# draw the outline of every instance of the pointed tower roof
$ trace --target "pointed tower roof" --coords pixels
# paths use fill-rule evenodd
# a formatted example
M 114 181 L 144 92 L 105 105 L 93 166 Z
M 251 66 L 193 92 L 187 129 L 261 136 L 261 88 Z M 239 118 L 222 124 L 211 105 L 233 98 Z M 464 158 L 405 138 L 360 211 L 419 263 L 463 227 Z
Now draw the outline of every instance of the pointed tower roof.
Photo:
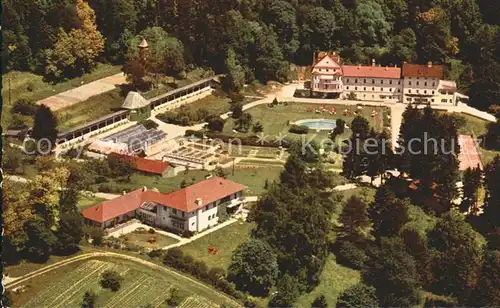
M 148 44 L 146 40 L 144 39 L 142 39 L 141 43 L 137 46 L 140 48 L 148 48 L 149 45 Z
M 131 91 L 130 91 L 121 107 L 125 109 L 136 109 L 144 107 L 148 105 L 149 105 L 149 101 L 148 101 L 142 96 L 137 92 Z

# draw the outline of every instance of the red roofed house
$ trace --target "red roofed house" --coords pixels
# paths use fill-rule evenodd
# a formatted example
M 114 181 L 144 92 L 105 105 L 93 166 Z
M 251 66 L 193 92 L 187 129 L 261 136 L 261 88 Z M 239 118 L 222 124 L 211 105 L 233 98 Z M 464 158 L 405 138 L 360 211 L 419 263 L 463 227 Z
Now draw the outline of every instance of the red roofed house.
M 312 66 L 311 92 L 314 96 L 339 97 L 347 99 L 351 93 L 355 94 L 357 100 L 380 101 L 392 100 L 406 102 L 416 102 L 455 105 L 459 98 L 468 98 L 456 91 L 456 82 L 444 80 L 444 65 L 433 65 L 431 61 L 426 65 L 404 63 L 402 68 L 398 67 L 386 67 L 376 66 L 374 59 L 371 66 L 361 65 L 341 65 L 339 56 L 334 52 L 319 52 Z
M 113 157 L 127 161 L 131 163 L 134 168 L 139 171 L 147 173 L 160 175 L 163 177 L 171 177 L 176 175 L 175 168 L 167 162 L 164 162 L 159 160 L 155 160 L 143 158 L 136 156 L 115 153 L 114 151 L 108 155 L 108 158 Z
M 201 231 L 218 223 L 218 213 L 219 205 L 226 204 L 230 208 L 241 204 L 243 191 L 246 187 L 238 183 L 220 177 L 213 177 L 194 184 L 183 189 L 167 194 L 145 188 L 136 190 L 112 200 L 106 201 L 81 211 L 86 222 L 104 228 L 110 227 L 132 217 L 136 217 L 149 224 L 184 231 Z
M 311 88 L 313 93 L 322 94 L 331 94 L 329 95 L 338 97 L 343 91 L 341 76 L 342 76 L 342 68 L 340 65 L 340 57 L 335 53 L 319 52 L 318 56 L 313 65 L 312 73 Z

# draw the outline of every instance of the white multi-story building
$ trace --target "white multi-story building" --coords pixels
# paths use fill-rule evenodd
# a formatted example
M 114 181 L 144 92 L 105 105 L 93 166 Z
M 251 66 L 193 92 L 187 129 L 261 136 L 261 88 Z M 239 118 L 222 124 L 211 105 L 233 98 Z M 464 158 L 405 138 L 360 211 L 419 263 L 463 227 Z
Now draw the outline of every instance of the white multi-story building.
M 219 219 L 219 208 L 223 205 L 227 208 L 232 208 L 241 205 L 243 192 L 246 187 L 238 183 L 223 178 L 213 177 L 168 194 L 163 194 L 155 190 L 149 190 L 145 188 L 139 189 L 123 195 L 115 199 L 104 202 L 82 211 L 83 216 L 86 222 L 103 228 L 107 228 L 133 217 L 138 218 L 148 224 L 180 231 L 186 231 L 199 232 L 217 224 Z
M 345 99 L 351 99 L 373 101 L 396 101 L 417 103 L 448 104 L 455 105 L 459 98 L 467 97 L 456 92 L 456 82 L 444 80 L 444 65 L 433 65 L 431 61 L 426 65 L 404 63 L 402 68 L 398 67 L 388 67 L 376 66 L 374 59 L 371 66 L 355 65 L 341 65 L 339 56 L 335 53 L 320 52 L 313 64 L 311 84 L 311 91 L 314 96 L 339 97 Z

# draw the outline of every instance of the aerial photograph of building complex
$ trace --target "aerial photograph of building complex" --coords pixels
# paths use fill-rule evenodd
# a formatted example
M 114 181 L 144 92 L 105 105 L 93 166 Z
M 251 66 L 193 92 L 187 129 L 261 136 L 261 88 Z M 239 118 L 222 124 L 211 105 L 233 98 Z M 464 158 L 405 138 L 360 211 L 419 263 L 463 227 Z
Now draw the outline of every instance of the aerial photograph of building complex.
M 134 308 L 291 307 L 295 308 L 436 307 L 500 307 L 500 18 L 499 0 L 6 0 L 2 2 L 2 102 L 0 110 L 2 134 L 2 307 L 43 308 Z

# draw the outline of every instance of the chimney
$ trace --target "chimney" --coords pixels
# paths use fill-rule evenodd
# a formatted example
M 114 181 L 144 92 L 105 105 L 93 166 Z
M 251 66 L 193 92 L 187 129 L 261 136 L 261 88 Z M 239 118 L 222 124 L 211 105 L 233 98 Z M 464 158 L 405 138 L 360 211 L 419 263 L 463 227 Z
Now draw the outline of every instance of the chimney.
M 432 66 L 432 61 L 429 61 L 427 65 L 430 69 Z
M 126 195 L 126 191 L 122 191 L 122 195 Z
M 335 50 L 334 52 L 333 50 L 332 55 L 335 56 L 336 54 Z
M 203 205 L 202 204 L 202 199 L 200 198 L 196 198 L 195 203 L 199 206 Z
M 375 67 L 376 64 L 375 59 L 372 59 L 372 67 Z
M 147 191 L 147 187 L 145 186 L 143 186 L 143 190 L 144 192 Z

